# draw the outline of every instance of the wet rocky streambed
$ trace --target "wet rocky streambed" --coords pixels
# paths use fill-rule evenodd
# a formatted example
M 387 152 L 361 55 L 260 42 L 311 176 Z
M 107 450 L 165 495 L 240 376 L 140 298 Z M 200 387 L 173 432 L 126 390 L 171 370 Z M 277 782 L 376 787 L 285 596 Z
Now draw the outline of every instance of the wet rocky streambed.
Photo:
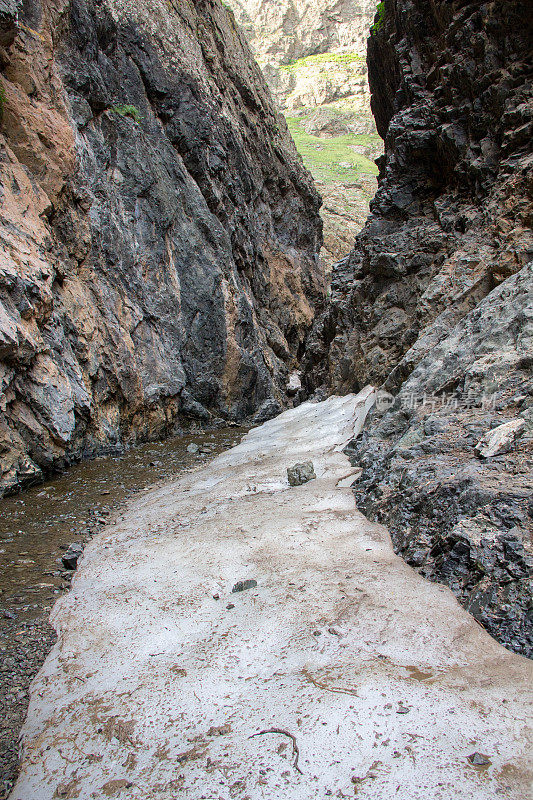
M 181 473 L 191 470 L 240 441 L 245 430 L 233 427 L 210 432 L 203 432 L 140 446 L 120 455 L 99 458 L 73 467 L 63 475 L 15 496 L 0 500 L 0 800 L 7 798 L 18 768 L 19 731 L 24 720 L 29 698 L 29 686 L 55 641 L 55 634 L 48 621 L 51 606 L 61 593 L 68 590 L 74 571 L 66 568 L 63 559 L 70 565 L 76 563 L 68 558 L 83 546 L 134 493 L 148 489 Z

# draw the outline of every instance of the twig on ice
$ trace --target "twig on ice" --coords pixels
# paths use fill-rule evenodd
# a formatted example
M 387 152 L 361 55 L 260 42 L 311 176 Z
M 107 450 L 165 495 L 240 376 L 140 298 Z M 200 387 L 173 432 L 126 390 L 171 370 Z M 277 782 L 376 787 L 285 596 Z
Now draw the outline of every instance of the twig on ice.
M 267 734 L 278 734 L 283 735 L 291 739 L 293 747 L 293 752 L 294 760 L 293 765 L 298 773 L 303 774 L 301 770 L 298 765 L 299 755 L 299 750 L 297 742 L 296 737 L 285 729 L 277 728 L 269 728 L 271 729 L 266 729 L 251 735 L 250 739 L 255 737 Z

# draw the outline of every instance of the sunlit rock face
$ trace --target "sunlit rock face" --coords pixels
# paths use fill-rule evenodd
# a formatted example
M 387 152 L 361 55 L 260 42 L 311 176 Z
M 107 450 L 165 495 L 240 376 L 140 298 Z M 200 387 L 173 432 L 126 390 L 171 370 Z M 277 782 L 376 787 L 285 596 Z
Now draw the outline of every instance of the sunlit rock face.
M 375 158 L 382 154 L 382 142 L 377 134 L 371 112 L 366 59 L 367 39 L 376 13 L 377 3 L 373 0 L 361 2 L 322 0 L 229 0 L 237 21 L 243 28 L 278 106 L 287 117 L 289 128 L 306 165 L 313 175 L 323 200 L 324 244 L 321 257 L 325 272 L 329 274 L 334 263 L 348 254 L 369 213 L 369 203 L 377 188 Z
M 0 491 L 11 491 L 39 478 L 42 473 L 99 450 L 172 433 L 191 420 L 203 423 L 246 418 L 266 404 L 277 408 L 287 401 L 284 389 L 324 291 L 317 256 L 321 241 L 318 195 L 299 160 L 283 120 L 277 117 L 261 74 L 228 10 L 212 0 L 140 3 L 127 0 L 43 0 L 23 3 L 21 9 L 6 0 L 0 7 L 1 120 L 0 209 Z
M 307 342 L 305 379 L 310 389 L 325 383 L 332 391 L 347 392 L 371 382 L 392 393 L 394 402 L 375 415 L 363 440 L 354 445 L 353 459 L 365 467 L 356 491 L 361 509 L 388 525 L 399 553 L 431 579 L 449 583 L 458 597 L 494 635 L 511 648 L 531 655 L 531 546 L 533 527 L 531 447 L 533 440 L 533 267 L 531 138 L 533 127 L 530 69 L 531 37 L 521 2 L 462 3 L 386 0 L 368 43 L 369 76 L 377 128 L 385 140 L 385 157 L 380 160 L 379 188 L 371 207 L 372 213 L 349 257 L 333 270 L 331 301 Z M 519 434 L 507 452 L 484 458 L 479 443 L 510 421 Z
M 369 28 L 376 11 L 376 3 L 372 0 L 334 2 L 323 0 L 230 0 L 229 5 L 233 8 L 237 21 L 244 29 L 257 59 L 264 71 L 270 86 L 281 107 L 290 110 L 320 105 L 349 97 L 359 105 L 359 110 L 368 112 L 369 96 L 366 75 L 366 42 Z M 338 58 L 342 54 L 358 55 L 359 59 Z M 305 64 L 297 63 L 303 59 L 307 60 Z

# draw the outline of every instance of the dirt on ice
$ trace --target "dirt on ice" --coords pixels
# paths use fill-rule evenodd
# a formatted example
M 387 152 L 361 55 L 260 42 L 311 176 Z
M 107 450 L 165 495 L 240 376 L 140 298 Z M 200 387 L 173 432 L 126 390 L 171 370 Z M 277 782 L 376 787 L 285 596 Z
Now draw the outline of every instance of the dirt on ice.
M 502 648 L 461 608 L 447 588 L 426 582 L 394 554 L 387 531 L 356 512 L 351 485 L 356 473 L 341 450 L 361 427 L 372 398 L 371 388 L 357 395 L 304 404 L 250 432 L 241 443 L 200 470 L 131 499 L 126 511 L 88 544 L 70 592 L 57 602 L 51 615 L 59 640 L 33 684 L 28 718 L 24 728 L 24 762 L 11 800 L 51 800 L 55 798 L 98 798 L 218 800 L 324 800 L 328 797 L 379 800 L 476 800 L 529 798 L 532 774 L 531 662 Z M 287 466 L 312 460 L 317 478 L 294 489 L 287 484 Z M 231 591 L 240 580 L 251 588 Z

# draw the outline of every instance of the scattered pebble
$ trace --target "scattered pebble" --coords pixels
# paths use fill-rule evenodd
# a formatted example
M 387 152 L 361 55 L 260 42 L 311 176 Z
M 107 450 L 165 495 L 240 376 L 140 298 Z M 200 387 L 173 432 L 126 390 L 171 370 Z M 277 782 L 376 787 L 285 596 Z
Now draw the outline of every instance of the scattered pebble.
M 234 585 L 232 589 L 232 593 L 237 593 L 241 592 L 257 587 L 257 581 L 254 579 L 246 579 L 248 580 L 239 581 Z
M 475 752 L 468 756 L 468 760 L 472 765 L 477 766 L 486 766 L 492 764 L 488 756 L 479 752 Z
M 399 706 L 396 712 L 398 714 L 407 714 L 409 713 L 411 709 L 410 708 L 405 706 L 400 702 Z

